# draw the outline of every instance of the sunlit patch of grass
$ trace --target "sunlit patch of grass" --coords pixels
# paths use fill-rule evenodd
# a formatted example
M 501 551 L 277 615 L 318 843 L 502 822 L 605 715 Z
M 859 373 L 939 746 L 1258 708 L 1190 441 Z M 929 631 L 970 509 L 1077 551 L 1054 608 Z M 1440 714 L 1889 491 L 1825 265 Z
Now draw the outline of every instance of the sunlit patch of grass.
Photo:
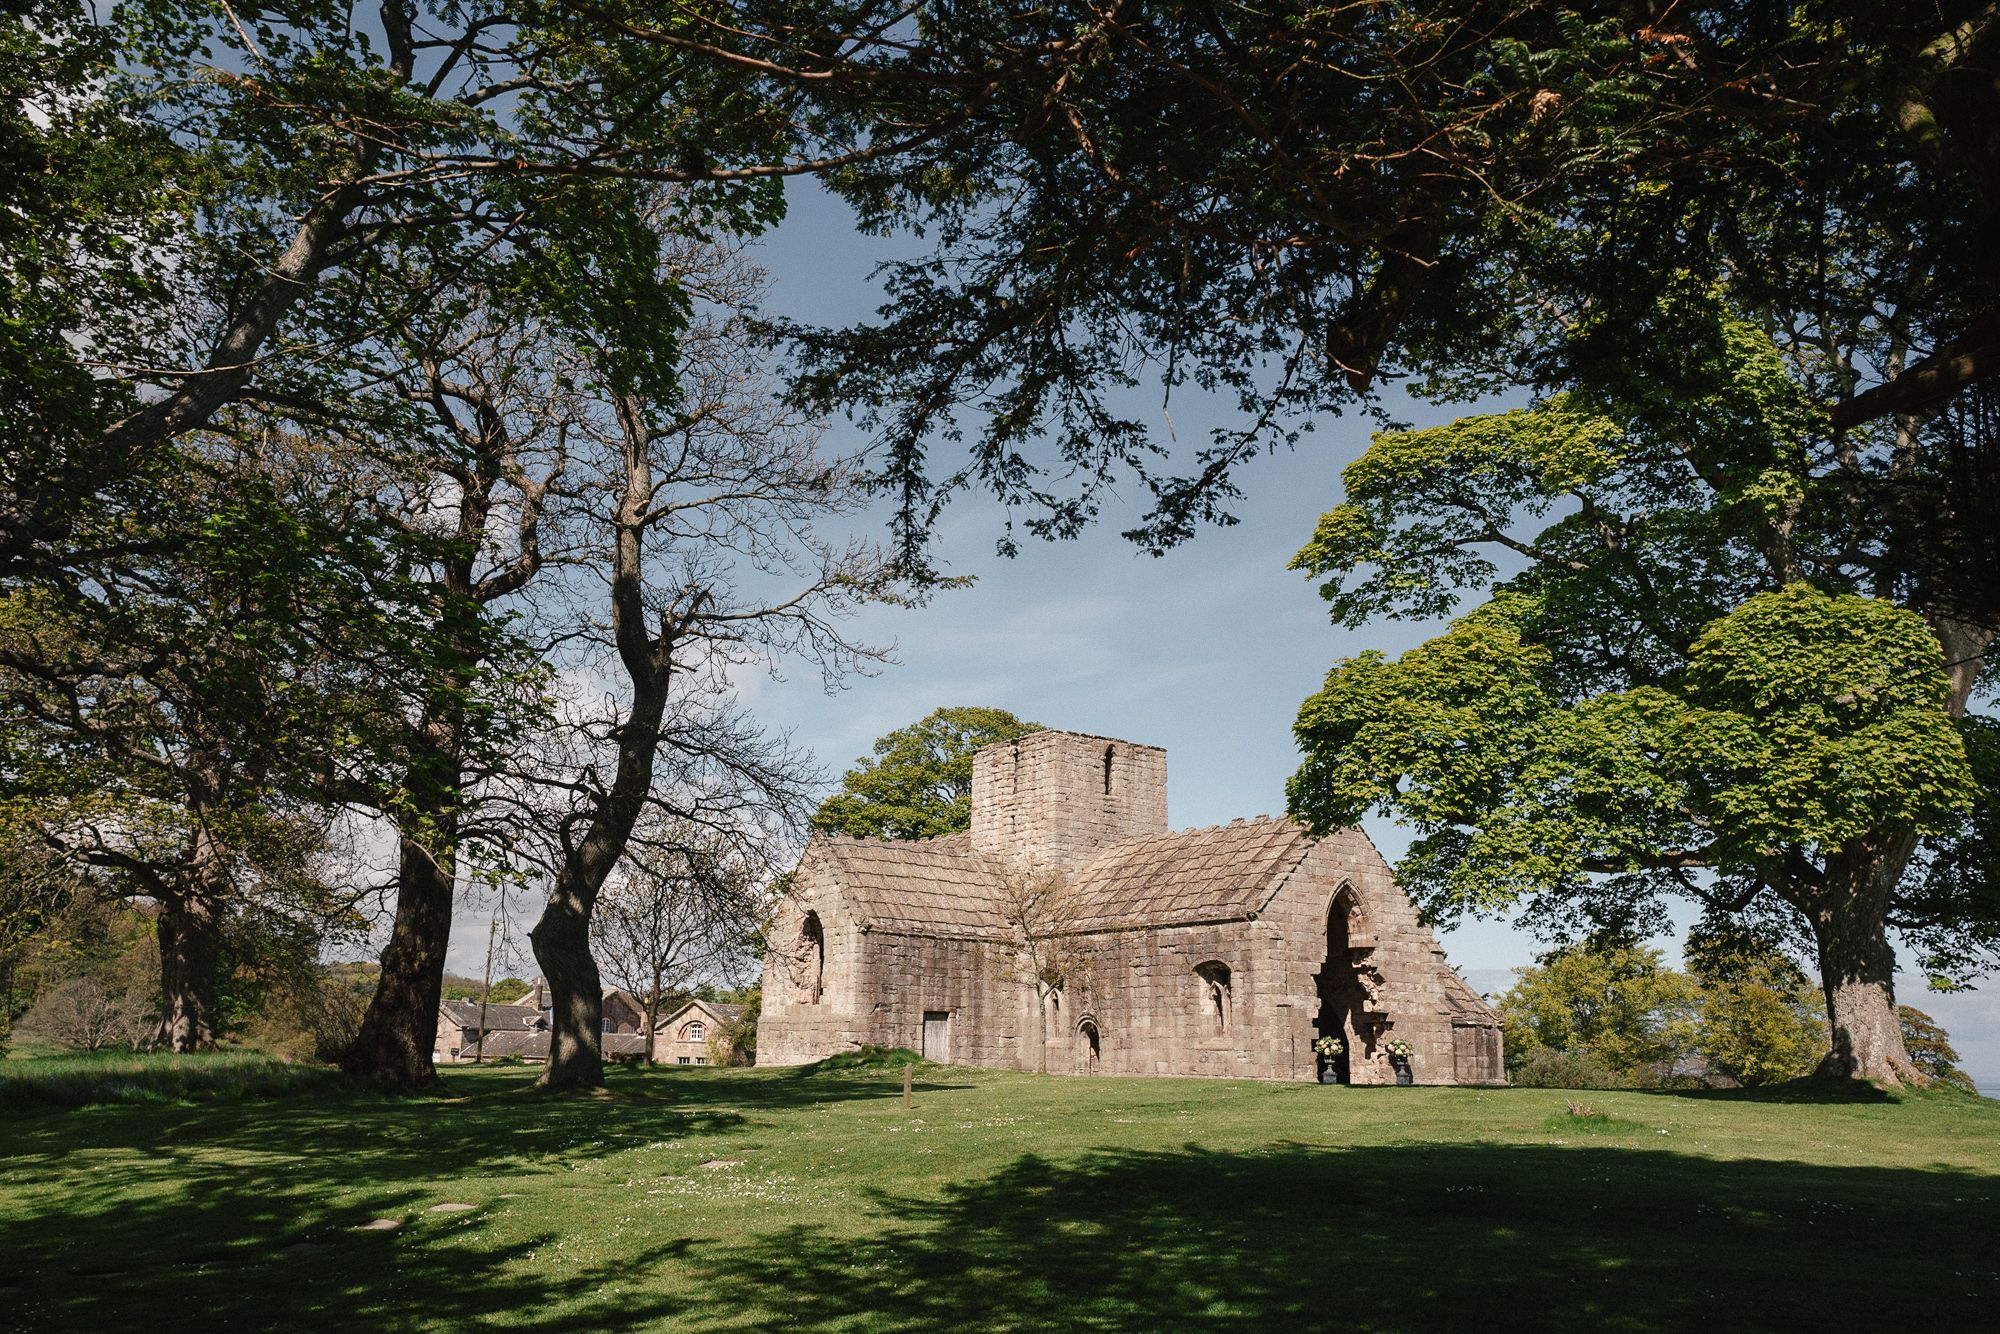
M 1572 1100 L 1567 1103 L 1565 1110 L 1551 1115 L 1543 1123 L 1544 1129 L 1556 1134 L 1575 1134 L 1616 1136 L 1646 1133 L 1650 1128 L 1641 1123 L 1598 1110 L 1591 1104 Z
M 274 1097 L 329 1085 L 336 1077 L 324 1068 L 295 1064 L 259 1051 L 223 1051 L 187 1054 L 124 1051 L 52 1056 L 0 1065 L 0 1111 L 77 1108 L 109 1104 L 183 1104 Z

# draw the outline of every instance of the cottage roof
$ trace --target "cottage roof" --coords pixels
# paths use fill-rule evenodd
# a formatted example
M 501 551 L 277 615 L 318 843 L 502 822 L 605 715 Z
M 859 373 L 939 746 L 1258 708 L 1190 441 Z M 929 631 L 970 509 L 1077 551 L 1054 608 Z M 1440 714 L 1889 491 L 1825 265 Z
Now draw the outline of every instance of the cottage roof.
M 626 988 L 614 987 L 605 989 L 602 994 L 602 1004 L 607 1007 L 616 999 L 635 1013 L 643 1014 L 646 1002 L 638 995 Z
M 1443 983 L 1442 993 L 1444 1002 L 1455 1024 L 1468 1024 L 1483 1027 L 1498 1026 L 1498 1014 L 1462 977 L 1449 967 L 1441 967 L 1440 972 Z
M 491 1060 L 512 1057 L 545 1060 L 549 1050 L 550 1034 L 545 1031 L 513 1030 L 488 1034 L 478 1049 L 482 1059 Z
M 708 1001 L 693 997 L 669 1014 L 665 1015 L 659 1020 L 655 1032 L 665 1032 L 677 1024 L 691 1011 L 698 1010 L 704 1011 L 719 1022 L 734 1022 L 742 1016 L 742 1006 Z
M 531 1007 L 522 1005 L 488 1003 L 485 1007 L 485 1028 L 487 1032 L 531 1029 L 545 1022 L 543 1013 Z M 441 1011 L 447 1021 L 461 1028 L 478 1030 L 481 1019 L 481 1004 L 477 1001 L 446 1000 L 441 1003 Z

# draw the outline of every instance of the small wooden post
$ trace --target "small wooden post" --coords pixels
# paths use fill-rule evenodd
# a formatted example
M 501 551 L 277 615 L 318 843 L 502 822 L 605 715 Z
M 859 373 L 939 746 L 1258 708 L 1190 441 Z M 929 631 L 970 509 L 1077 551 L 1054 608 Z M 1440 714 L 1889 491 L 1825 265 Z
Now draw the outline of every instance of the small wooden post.
M 912 1079 L 914 1063 L 906 1063 L 903 1080 L 902 1099 L 903 1105 L 906 1109 L 912 1107 Z

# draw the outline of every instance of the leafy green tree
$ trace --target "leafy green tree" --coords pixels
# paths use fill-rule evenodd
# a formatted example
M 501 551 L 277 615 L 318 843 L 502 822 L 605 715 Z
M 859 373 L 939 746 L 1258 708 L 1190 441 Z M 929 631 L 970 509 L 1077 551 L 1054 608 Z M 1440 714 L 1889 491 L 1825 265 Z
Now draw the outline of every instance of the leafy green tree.
M 324 835 L 321 777 L 384 711 L 371 674 L 403 658 L 383 635 L 367 568 L 351 558 L 368 545 L 367 524 L 308 485 L 283 494 L 270 466 L 272 452 L 203 435 L 176 451 L 187 467 L 162 472 L 147 514 L 122 526 L 138 543 L 91 567 L 93 591 L 77 594 L 29 581 L 0 593 L 0 778 L 9 820 L 106 895 L 150 902 L 158 932 L 161 1006 L 154 1042 L 179 1051 L 209 1046 L 222 1031 L 226 947 L 258 920 L 268 941 L 298 935 L 285 921 L 332 923 L 352 908 L 319 872 Z
M 1831 1027 L 1826 1072 L 1888 1080 L 1922 1077 L 1905 1059 L 1893 1014 L 1891 922 L 1940 975 L 1977 971 L 2000 936 L 1979 812 L 1986 787 L 1966 748 L 1981 726 L 1964 719 L 2000 614 L 1943 529 L 1900 523 L 1878 510 L 1902 471 L 1942 465 L 1955 447 L 1949 424 L 1827 443 L 1819 352 L 1739 311 L 1726 292 L 1684 284 L 1650 312 L 1657 343 L 1644 370 L 1590 347 L 1602 330 L 1583 319 L 1550 338 L 1576 368 L 1573 386 L 1528 408 L 1424 431 L 1383 433 L 1346 474 L 1347 502 L 1326 514 L 1295 566 L 1319 577 L 1336 619 L 1357 626 L 1376 615 L 1437 617 L 1474 591 L 1487 599 L 1430 642 L 1393 662 L 1375 653 L 1336 665 L 1297 723 L 1307 760 L 1290 785 L 1293 810 L 1322 828 L 1379 806 L 1408 818 L 1419 832 L 1403 875 L 1433 915 L 1527 903 L 1546 923 L 1657 924 L 1660 899 L 1678 894 L 1723 913 L 1782 903 L 1813 939 Z
M 1703 924 L 1691 932 L 1684 951 L 1689 971 L 1701 989 L 1694 1047 L 1714 1070 L 1748 1087 L 1804 1077 L 1812 1072 L 1827 1044 L 1822 999 L 1811 982 L 1785 952 L 1731 918 Z
M 1949 1042 L 1947 1033 L 1932 1017 L 1920 1010 L 1906 1004 L 1898 1006 L 1897 1012 L 1907 1050 L 1913 1063 L 1938 1083 L 1976 1094 L 1977 1089 L 1972 1080 L 1957 1064 L 1960 1058 Z
M 1667 967 L 1657 949 L 1612 941 L 1594 941 L 1558 949 L 1543 956 L 1498 1001 L 1509 1065 L 1518 1067 L 1543 1049 L 1586 1056 L 1624 1079 L 1654 1081 L 1666 1075 L 1694 1045 L 1699 998 L 1691 979 Z
M 840 790 L 825 800 L 812 819 L 813 829 L 859 837 L 902 839 L 930 838 L 969 829 L 973 753 L 982 747 L 1045 730 L 1040 724 L 1024 722 L 1005 710 L 977 707 L 939 708 L 920 721 L 887 733 L 874 743 L 872 756 L 859 758 L 843 777 Z
M 509 1004 L 517 1002 L 531 990 L 530 984 L 523 979 L 510 976 L 494 982 L 487 997 L 490 1001 L 497 1004 Z
M 1997 18 L 1981 0 L 1917 7 L 1830 0 L 1792 6 L 1563 6 L 1430 0 L 1361 5 L 1050 4 L 1031 7 L 743 0 L 707 19 L 703 39 L 846 125 L 855 142 L 904 142 L 831 177 L 870 226 L 920 229 L 924 253 L 886 270 L 889 298 L 872 327 L 802 334 L 812 397 L 851 408 L 880 430 L 898 531 L 918 543 L 954 491 L 990 487 L 1040 536 L 1068 536 L 1096 518 L 1102 488 L 1130 478 L 1154 506 L 1129 535 L 1155 549 L 1228 517 L 1240 468 L 1266 447 L 1294 441 L 1314 415 L 1362 406 L 1383 378 L 1412 373 L 1456 389 L 1483 387 L 1487 370 L 1537 383 L 1551 365 L 1537 312 L 1600 312 L 1640 361 L 1657 340 L 1642 315 L 1683 271 L 1742 284 L 1747 304 L 1821 341 L 1847 383 L 1831 421 L 1841 431 L 1952 403 L 2000 369 L 1993 239 L 2000 216 L 2000 146 L 1988 132 L 2000 105 L 1990 77 Z M 1169 396 L 1188 381 L 1238 394 L 1242 420 L 1190 449 L 1129 410 L 1143 380 Z M 633 29 L 662 46 L 691 40 L 632 4 Z M 935 447 L 971 438 L 969 463 Z

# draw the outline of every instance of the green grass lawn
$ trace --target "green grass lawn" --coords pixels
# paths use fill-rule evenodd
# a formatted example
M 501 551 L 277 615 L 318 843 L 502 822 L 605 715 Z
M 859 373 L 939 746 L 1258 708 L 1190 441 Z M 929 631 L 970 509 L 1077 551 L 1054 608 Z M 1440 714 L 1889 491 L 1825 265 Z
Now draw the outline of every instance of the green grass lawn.
M 448 1098 L 389 1099 L 323 1077 L 283 1086 L 222 1072 L 211 1089 L 184 1075 L 166 1098 L 79 1107 L 0 1099 L 0 1327 L 28 1329 L 954 1329 L 1839 1329 L 2000 1327 L 2000 1104 L 1943 1094 L 1872 1100 L 1519 1090 L 1367 1089 L 1184 1080 L 1061 1079 L 921 1066 L 913 1109 L 902 1108 L 898 1065 L 814 1071 L 619 1070 L 601 1097 L 549 1098 L 523 1068 L 453 1072 Z M 1596 1116 L 1572 1118 L 1567 1100 L 1587 1100 Z

